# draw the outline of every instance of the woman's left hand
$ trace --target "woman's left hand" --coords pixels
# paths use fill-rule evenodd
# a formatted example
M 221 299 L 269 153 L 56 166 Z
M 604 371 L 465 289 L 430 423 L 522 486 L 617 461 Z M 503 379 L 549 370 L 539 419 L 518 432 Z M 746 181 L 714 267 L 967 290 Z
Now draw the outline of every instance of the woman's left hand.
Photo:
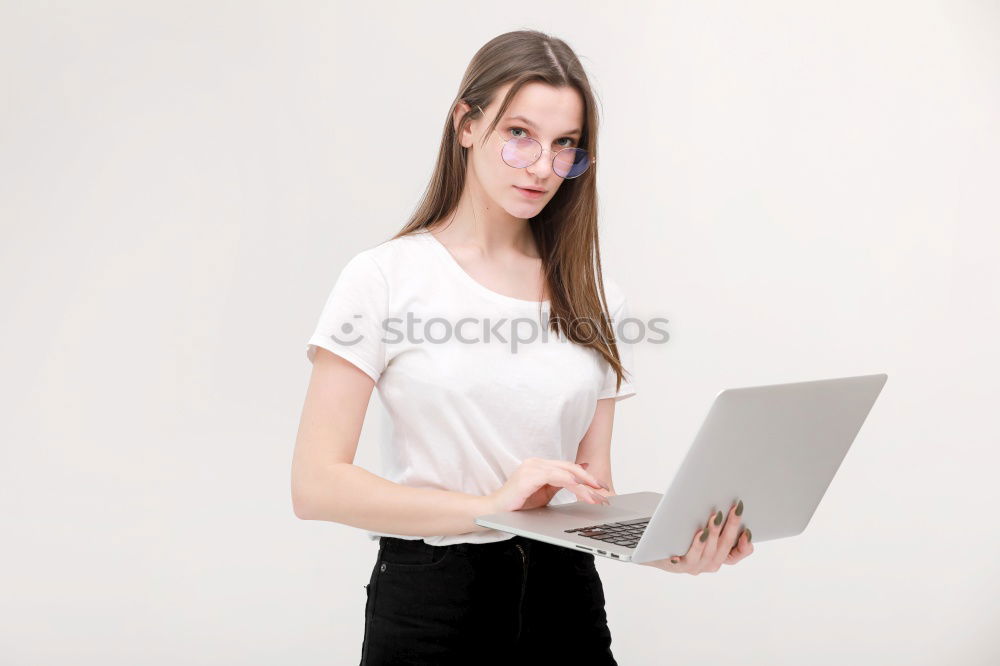
M 674 556 L 662 559 L 639 563 L 643 565 L 656 567 L 671 573 L 687 573 L 694 576 L 706 572 L 713 573 L 718 571 L 723 564 L 734 565 L 752 554 L 754 550 L 749 529 L 741 529 L 741 517 L 743 510 L 743 502 L 732 505 L 724 521 L 720 517 L 721 511 L 712 513 L 705 528 L 701 528 L 696 532 L 687 554 L 683 556 Z M 592 492 L 606 496 L 616 495 L 613 491 L 606 491 L 602 489 L 591 489 Z M 705 540 L 700 540 L 704 534 Z

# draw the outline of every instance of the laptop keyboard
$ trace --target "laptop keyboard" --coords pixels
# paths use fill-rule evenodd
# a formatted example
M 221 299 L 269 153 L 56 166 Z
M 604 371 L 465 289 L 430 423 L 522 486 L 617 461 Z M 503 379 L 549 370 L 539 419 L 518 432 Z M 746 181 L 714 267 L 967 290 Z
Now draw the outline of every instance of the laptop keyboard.
M 651 516 L 634 520 L 618 522 L 613 522 L 590 526 L 565 530 L 566 533 L 576 533 L 581 536 L 626 547 L 635 547 L 647 526 Z

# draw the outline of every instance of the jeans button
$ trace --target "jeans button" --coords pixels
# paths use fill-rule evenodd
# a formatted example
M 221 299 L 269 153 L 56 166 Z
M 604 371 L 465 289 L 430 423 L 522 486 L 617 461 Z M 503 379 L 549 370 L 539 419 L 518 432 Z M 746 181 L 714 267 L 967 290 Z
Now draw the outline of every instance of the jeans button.
M 384 563 L 382 563 L 380 569 L 381 572 L 385 572 L 386 568 L 386 564 Z

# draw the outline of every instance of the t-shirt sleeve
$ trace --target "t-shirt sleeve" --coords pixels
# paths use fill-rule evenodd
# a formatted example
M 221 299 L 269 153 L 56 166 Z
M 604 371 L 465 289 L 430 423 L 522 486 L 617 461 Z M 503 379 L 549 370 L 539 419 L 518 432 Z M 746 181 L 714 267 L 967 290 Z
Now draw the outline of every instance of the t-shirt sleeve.
M 385 367 L 385 348 L 383 327 L 388 307 L 388 285 L 384 275 L 372 257 L 363 252 L 348 261 L 341 271 L 325 303 L 314 331 L 308 340 L 306 350 L 307 357 L 310 362 L 314 361 L 317 347 L 322 347 L 352 363 L 377 382 Z
M 611 322 L 615 335 L 619 357 L 625 371 L 620 388 L 616 391 L 617 376 L 612 365 L 602 358 L 602 363 L 605 368 L 605 374 L 603 384 L 596 398 L 601 399 L 614 397 L 615 403 L 636 394 L 636 388 L 633 375 L 634 362 L 633 357 L 633 344 L 627 341 L 629 334 L 634 334 L 634 327 L 623 327 L 621 322 L 629 316 L 628 301 L 622 297 L 618 306 L 611 314 Z

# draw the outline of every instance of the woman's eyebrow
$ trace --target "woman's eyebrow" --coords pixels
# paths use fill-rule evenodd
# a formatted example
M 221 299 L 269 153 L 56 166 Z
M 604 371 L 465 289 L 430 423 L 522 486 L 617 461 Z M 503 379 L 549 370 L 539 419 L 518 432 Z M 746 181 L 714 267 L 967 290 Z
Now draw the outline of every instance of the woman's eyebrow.
M 515 120 L 520 121 L 533 128 L 537 130 L 538 128 L 536 124 L 523 116 L 519 115 L 505 117 L 504 120 Z M 573 130 L 561 133 L 561 135 L 577 135 L 577 136 L 581 135 L 581 129 L 575 129 Z

